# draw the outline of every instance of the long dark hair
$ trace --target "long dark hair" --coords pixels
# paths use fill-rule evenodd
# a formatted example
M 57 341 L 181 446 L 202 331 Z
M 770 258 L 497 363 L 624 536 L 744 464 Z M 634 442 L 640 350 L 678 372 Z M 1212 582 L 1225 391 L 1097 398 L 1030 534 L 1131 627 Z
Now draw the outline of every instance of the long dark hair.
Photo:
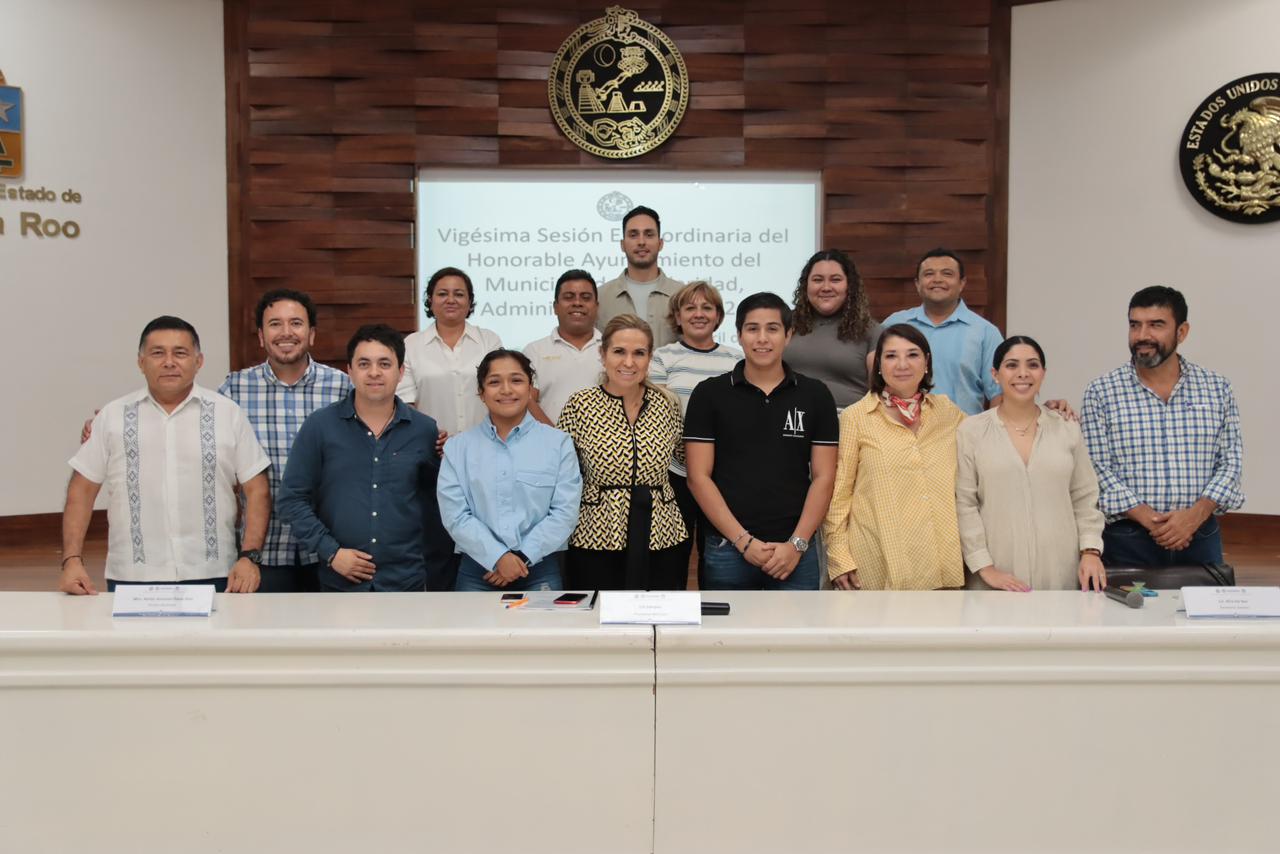
M 1014 335 L 1005 339 L 996 349 L 993 357 L 992 368 L 998 371 L 1001 363 L 1012 347 L 1019 345 L 1027 345 L 1036 351 L 1042 367 L 1047 367 L 1047 361 L 1043 349 L 1032 337 L 1020 335 Z
M 873 322 L 860 275 L 853 261 L 839 249 L 826 249 L 812 255 L 801 272 L 793 299 L 796 335 L 805 335 L 812 332 L 818 316 L 807 297 L 807 280 L 816 264 L 823 261 L 837 262 L 845 274 L 847 283 L 847 292 L 837 331 L 838 340 L 851 341 L 865 337 Z

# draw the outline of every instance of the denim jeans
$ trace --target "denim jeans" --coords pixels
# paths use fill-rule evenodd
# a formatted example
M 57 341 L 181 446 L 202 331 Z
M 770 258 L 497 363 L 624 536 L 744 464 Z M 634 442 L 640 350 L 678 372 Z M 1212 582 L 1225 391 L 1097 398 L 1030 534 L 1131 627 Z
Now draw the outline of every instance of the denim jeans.
M 1178 565 L 1189 565 L 1207 563 L 1221 563 L 1223 559 L 1222 542 L 1218 519 L 1212 516 L 1196 531 L 1187 549 L 1172 551 L 1159 546 L 1144 527 L 1137 522 L 1127 519 L 1117 520 L 1106 525 L 1103 534 L 1103 558 L 1106 565 L 1120 567 L 1162 568 Z
M 697 573 L 699 590 L 705 587 L 703 577 L 705 569 L 704 557 L 707 537 L 716 535 L 687 487 L 687 478 L 670 472 L 669 477 L 684 523 L 698 554 Z
M 747 561 L 738 551 L 731 542 L 717 534 L 709 532 L 706 539 L 704 578 L 706 590 L 819 590 L 819 565 L 816 547 L 812 547 L 802 554 L 794 572 L 783 581 L 778 581 Z
M 557 552 L 528 567 L 530 573 L 525 578 L 519 579 L 504 587 L 493 586 L 482 579 L 489 572 L 469 556 L 462 554 L 456 580 L 455 592 L 487 592 L 500 591 L 509 592 L 544 591 L 558 591 L 564 589 L 561 576 L 560 557 Z

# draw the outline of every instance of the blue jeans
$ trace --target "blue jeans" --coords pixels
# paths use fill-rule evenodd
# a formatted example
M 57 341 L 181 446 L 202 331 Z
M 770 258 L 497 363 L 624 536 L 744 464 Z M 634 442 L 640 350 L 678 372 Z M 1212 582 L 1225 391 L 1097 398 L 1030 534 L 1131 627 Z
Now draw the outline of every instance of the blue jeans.
M 502 591 L 506 592 L 547 591 L 563 591 L 559 553 L 551 555 L 528 567 L 530 573 L 525 578 L 519 579 L 504 587 L 499 587 L 489 584 L 482 579 L 489 572 L 469 556 L 462 554 L 454 590 L 458 592 L 485 592 Z
M 1224 559 L 1218 517 L 1210 517 L 1195 533 L 1188 547 L 1182 550 L 1172 551 L 1159 546 L 1144 527 L 1135 521 L 1124 519 L 1109 523 L 1105 526 L 1103 534 L 1103 558 L 1107 566 L 1124 567 L 1159 568 L 1209 563 L 1221 563 Z
M 731 542 L 717 534 L 709 532 L 706 539 L 704 578 L 700 585 L 707 590 L 819 590 L 819 566 L 816 548 L 811 548 L 802 554 L 796 568 L 786 580 L 779 581 L 766 574 L 759 568 L 749 563 L 737 550 Z

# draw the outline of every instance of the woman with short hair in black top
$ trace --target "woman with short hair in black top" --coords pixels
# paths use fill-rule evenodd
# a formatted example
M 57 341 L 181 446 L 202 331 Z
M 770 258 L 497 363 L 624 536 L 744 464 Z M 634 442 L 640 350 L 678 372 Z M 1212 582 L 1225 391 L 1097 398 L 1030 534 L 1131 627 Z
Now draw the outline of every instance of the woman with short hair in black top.
M 573 438 L 583 474 L 582 499 L 578 524 L 569 542 L 565 571 L 569 587 L 579 589 L 686 589 L 690 543 L 667 472 L 673 456 L 683 461 L 682 420 L 679 405 L 673 396 L 649 383 L 648 373 L 653 347 L 653 331 L 645 321 L 630 313 L 614 317 L 603 330 L 601 348 L 604 371 L 603 384 L 574 393 L 562 409 L 557 426 Z

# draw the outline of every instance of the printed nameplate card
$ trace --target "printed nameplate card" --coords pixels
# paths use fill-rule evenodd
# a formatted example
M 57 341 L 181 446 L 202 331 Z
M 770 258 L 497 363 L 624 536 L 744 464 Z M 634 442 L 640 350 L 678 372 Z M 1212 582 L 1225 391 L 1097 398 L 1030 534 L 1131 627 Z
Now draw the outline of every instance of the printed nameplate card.
M 697 592 L 655 591 L 651 592 L 635 591 L 600 591 L 599 602 L 601 624 L 701 625 L 701 594 Z
M 1247 618 L 1280 617 L 1280 586 L 1264 587 L 1182 587 L 1181 592 L 1186 614 L 1190 618 L 1216 617 L 1221 618 Z
M 156 584 L 152 585 L 118 585 L 114 591 L 113 617 L 209 617 L 213 609 L 214 584 Z

